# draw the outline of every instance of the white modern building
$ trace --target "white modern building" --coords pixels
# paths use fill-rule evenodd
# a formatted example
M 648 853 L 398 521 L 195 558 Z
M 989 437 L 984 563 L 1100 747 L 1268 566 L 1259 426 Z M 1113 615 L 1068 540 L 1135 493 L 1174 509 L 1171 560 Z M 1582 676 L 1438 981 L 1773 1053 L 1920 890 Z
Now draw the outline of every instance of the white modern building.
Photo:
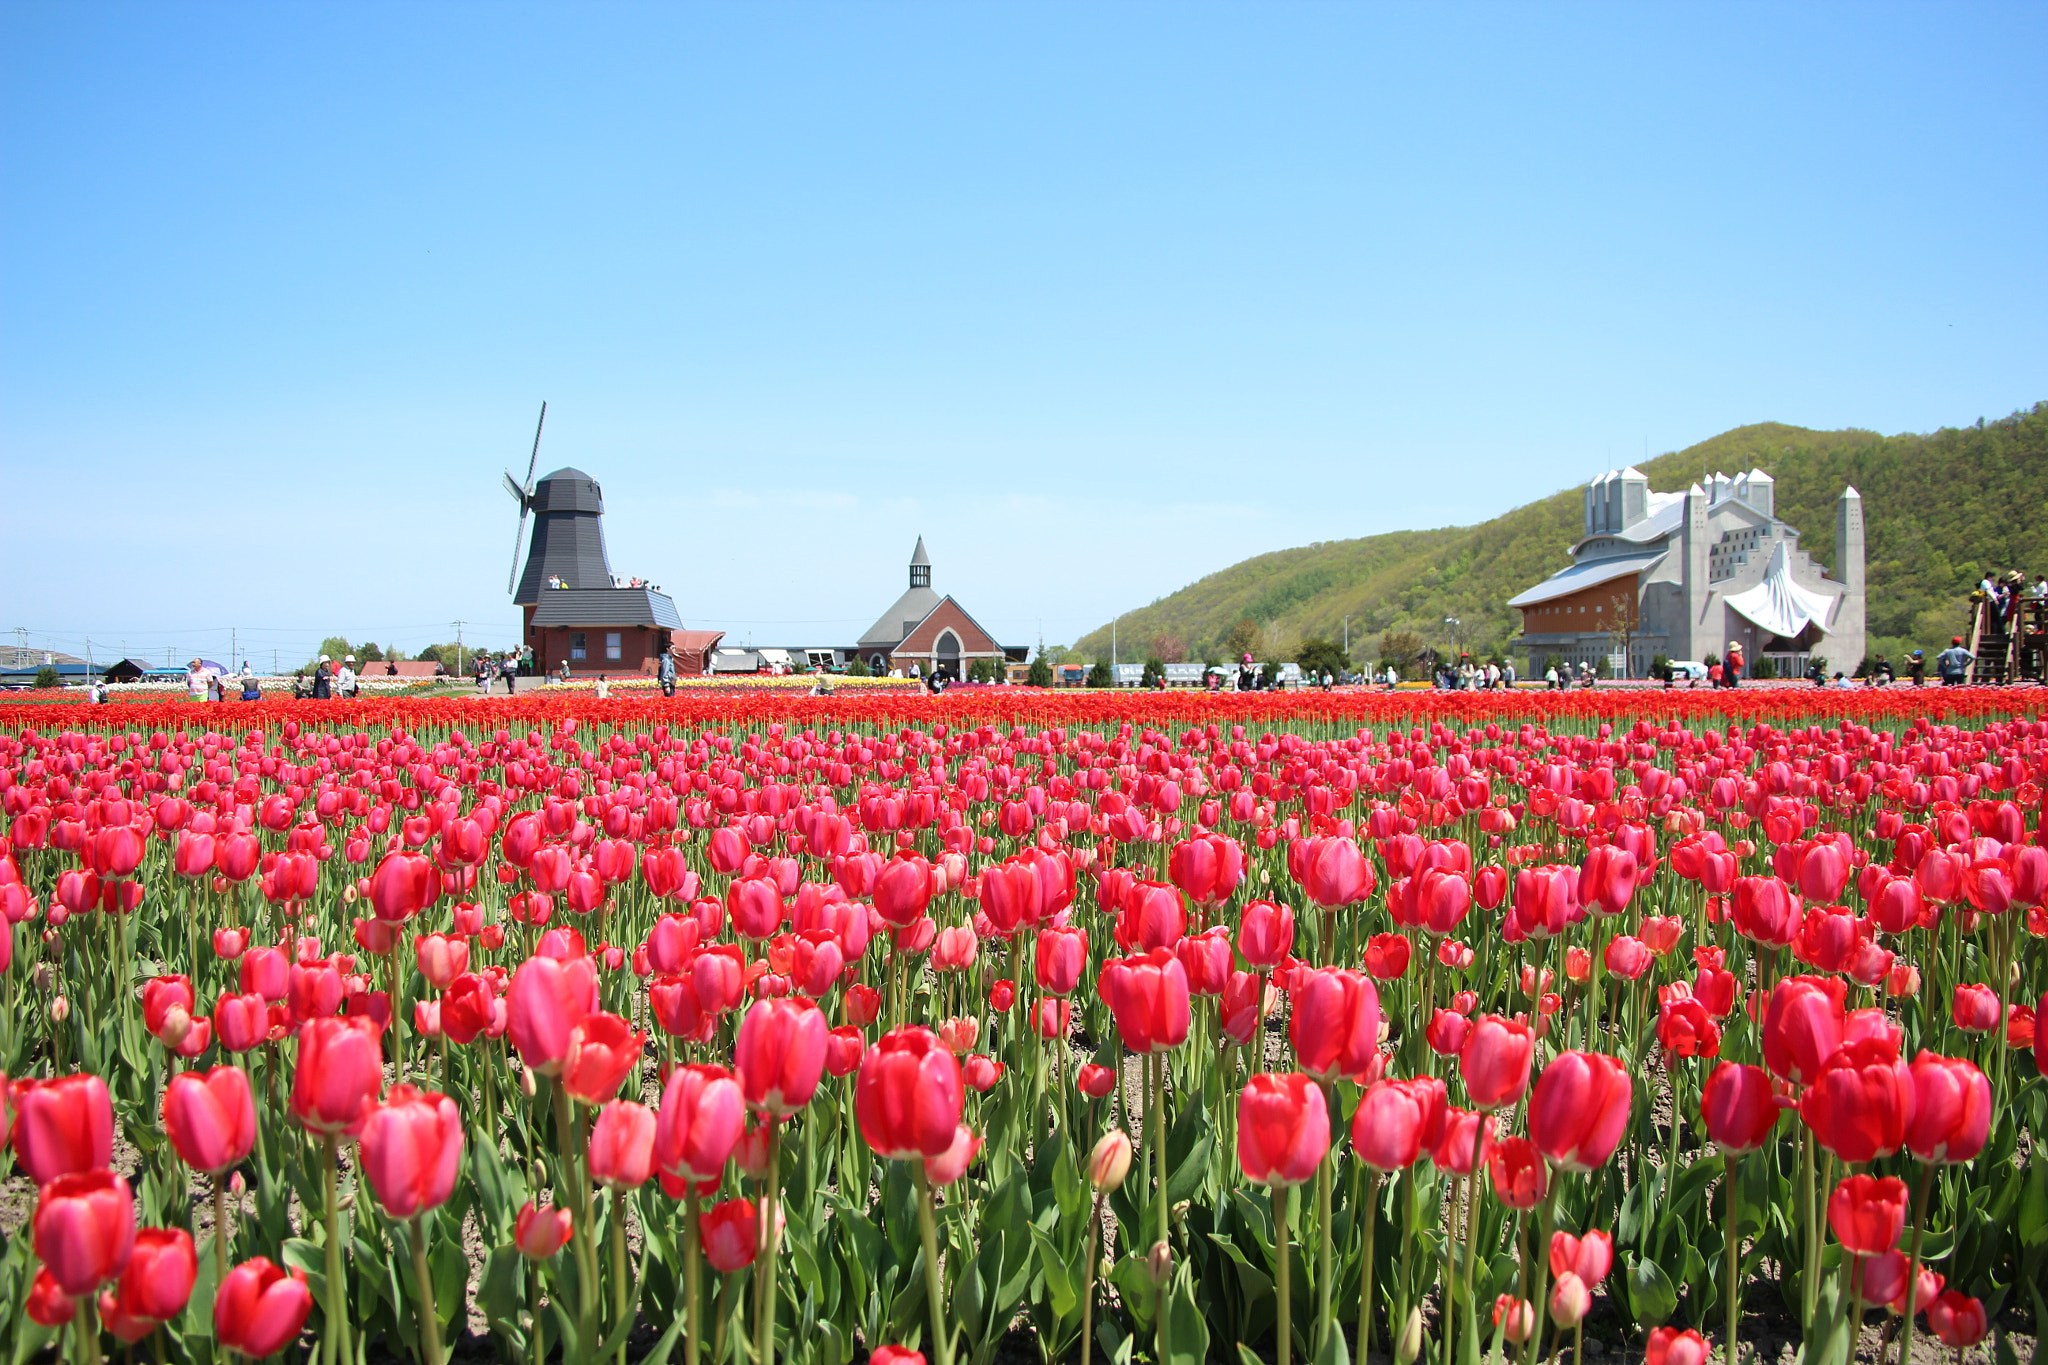
M 1759 658 L 1770 658 L 1780 676 L 1803 672 L 1813 656 L 1825 660 L 1829 672 L 1854 672 L 1865 652 L 1864 520 L 1860 494 L 1846 486 L 1836 504 L 1836 564 L 1819 565 L 1798 547 L 1800 532 L 1774 514 L 1774 480 L 1759 468 L 1733 478 L 1719 473 L 1681 493 L 1653 493 L 1640 469 L 1608 472 L 1585 487 L 1583 536 L 1567 550 L 1571 564 L 1509 600 L 1524 616 L 1519 646 L 1534 677 L 1553 656 L 1565 664 L 1616 662 L 1631 676 L 1646 676 L 1653 656 L 1698 662 L 1738 641 L 1752 669 Z M 1618 646 L 1625 625 L 1628 639 L 1624 658 Z

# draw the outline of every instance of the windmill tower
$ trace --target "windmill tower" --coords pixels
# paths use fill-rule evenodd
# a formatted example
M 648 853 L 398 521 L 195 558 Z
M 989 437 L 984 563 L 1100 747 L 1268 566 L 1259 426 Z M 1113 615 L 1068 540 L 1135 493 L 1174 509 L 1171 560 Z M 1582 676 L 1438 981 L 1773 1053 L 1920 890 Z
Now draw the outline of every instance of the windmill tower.
M 683 626 L 672 599 L 639 578 L 620 588 L 611 571 L 602 528 L 603 501 L 599 484 L 582 470 L 565 466 L 534 482 L 541 428 L 537 428 L 525 484 L 506 473 L 502 484 L 519 505 L 519 525 L 508 589 L 522 613 L 522 642 L 534 650 L 537 663 L 546 668 L 565 666 L 574 674 L 649 672 Z M 523 571 L 518 557 L 520 540 L 527 544 Z
M 508 588 L 516 605 L 531 606 L 556 585 L 569 589 L 610 589 L 613 583 L 602 532 L 602 497 L 598 483 L 582 471 L 569 467 L 556 470 L 535 483 L 532 479 L 547 408 L 543 403 L 525 486 L 506 473 L 502 484 L 520 507 L 518 537 L 524 539 L 529 515 L 534 519 L 524 572 L 519 571 L 517 539 Z

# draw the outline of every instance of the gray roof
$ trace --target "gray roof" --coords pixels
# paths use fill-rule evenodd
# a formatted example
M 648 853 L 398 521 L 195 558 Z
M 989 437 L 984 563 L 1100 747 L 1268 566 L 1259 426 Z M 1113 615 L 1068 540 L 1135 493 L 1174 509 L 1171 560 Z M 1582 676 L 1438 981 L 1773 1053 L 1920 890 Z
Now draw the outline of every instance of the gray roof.
M 928 586 L 911 587 L 860 637 L 859 647 L 864 650 L 874 646 L 889 650 L 899 643 L 945 599 Z M 919 547 L 921 553 L 922 543 L 920 538 Z
M 595 588 L 587 589 L 543 590 L 538 595 L 532 620 L 534 627 L 572 627 L 647 626 L 676 630 L 684 628 L 671 597 L 650 588 Z
M 596 482 L 579 470 L 563 467 L 537 482 L 532 499 L 534 518 L 526 564 L 513 598 L 516 604 L 538 603 L 546 592 L 548 578 L 557 575 L 574 590 L 608 588 L 612 578 L 603 538 L 601 492 Z
M 1651 552 L 1609 557 L 1577 564 L 1511 598 L 1506 605 L 1516 607 L 1536 604 L 1620 578 L 1632 576 L 1653 565 L 1667 554 L 1667 548 L 1660 545 Z
M 909 562 L 912 567 L 922 566 L 929 567 L 930 563 L 921 535 L 917 541 L 912 557 Z

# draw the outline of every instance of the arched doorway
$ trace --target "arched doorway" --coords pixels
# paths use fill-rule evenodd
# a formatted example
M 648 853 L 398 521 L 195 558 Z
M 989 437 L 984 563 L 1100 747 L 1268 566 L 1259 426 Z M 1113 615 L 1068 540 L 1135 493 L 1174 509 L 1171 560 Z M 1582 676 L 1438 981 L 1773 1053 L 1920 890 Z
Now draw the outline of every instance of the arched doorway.
M 960 665 L 962 646 L 959 638 L 950 628 L 941 632 L 934 646 L 935 668 L 954 681 L 959 681 L 962 676 Z

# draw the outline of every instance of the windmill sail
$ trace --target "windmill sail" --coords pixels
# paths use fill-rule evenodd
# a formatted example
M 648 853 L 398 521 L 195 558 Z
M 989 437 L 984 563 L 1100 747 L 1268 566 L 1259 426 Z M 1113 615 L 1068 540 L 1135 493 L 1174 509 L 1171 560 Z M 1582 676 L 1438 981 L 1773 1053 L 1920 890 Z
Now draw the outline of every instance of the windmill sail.
M 519 503 L 520 513 L 515 535 L 514 551 L 508 575 L 507 594 L 515 593 L 519 572 L 520 547 L 525 538 L 527 517 L 532 508 L 534 487 L 533 478 L 547 407 L 543 400 L 529 462 L 529 468 L 524 484 L 515 483 L 507 470 L 503 478 L 505 490 Z

